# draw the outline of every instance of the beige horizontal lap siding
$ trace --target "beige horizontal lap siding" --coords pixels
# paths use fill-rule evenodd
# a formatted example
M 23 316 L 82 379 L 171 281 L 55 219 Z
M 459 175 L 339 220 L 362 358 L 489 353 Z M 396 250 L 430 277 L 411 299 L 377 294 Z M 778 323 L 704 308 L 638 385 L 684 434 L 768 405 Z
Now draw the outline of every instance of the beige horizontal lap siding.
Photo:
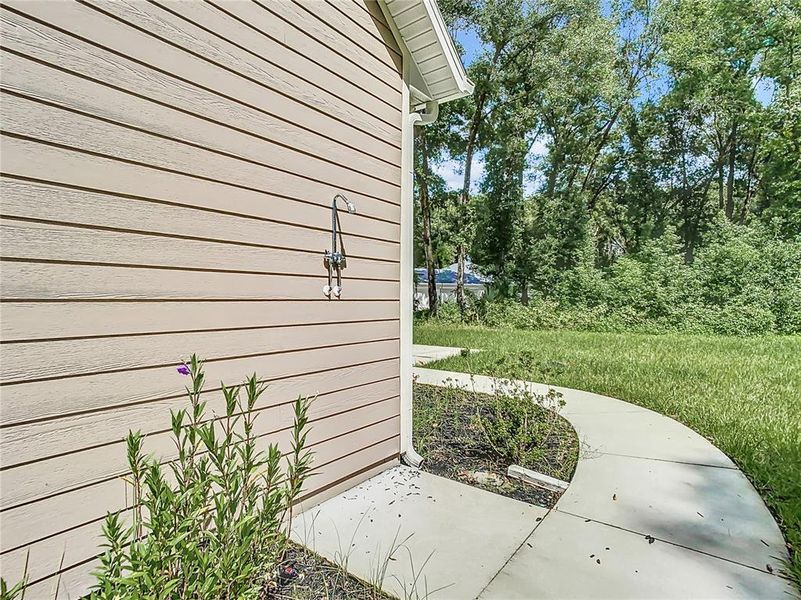
M 145 448 L 165 462 L 174 457 L 168 414 L 186 403 L 177 364 L 195 351 L 206 360 L 208 419 L 218 419 L 224 408 L 219 382 L 234 383 L 255 372 L 269 387 L 256 407 L 259 442 L 288 449 L 293 401 L 299 395 L 313 396 L 309 439 L 319 471 L 302 495 L 310 503 L 396 463 L 399 447 L 399 346 L 401 79 L 400 53 L 376 7 L 319 2 L 94 2 L 12 0 L 0 6 L 3 77 L 0 81 L 0 353 L 0 559 L 5 579 L 19 578 L 30 551 L 28 599 L 53 598 L 53 586 L 60 580 L 59 598 L 76 597 L 89 589 L 104 515 L 127 507 L 125 434 L 135 428 L 146 434 Z M 330 201 L 340 191 L 357 204 L 357 214 L 340 216 L 348 262 L 341 300 L 330 301 L 321 294 L 326 278 L 321 255 L 330 245 Z
M 39 400 L 52 386 L 49 380 L 20 383 L 6 386 L 3 393 L 2 425 L 29 423 L 52 418 L 115 409 L 128 405 L 141 404 L 183 396 L 183 388 L 176 387 L 172 364 L 132 371 L 106 372 L 80 377 L 69 377 L 60 382 L 58 407 Z M 270 382 L 307 373 L 330 372 L 368 364 L 398 355 L 398 342 L 391 339 L 328 345 L 325 340 L 319 341 L 316 346 L 291 352 L 270 352 L 267 348 L 255 355 L 228 357 L 215 354 L 207 358 L 206 369 L 209 381 L 236 381 L 259 368 L 259 375 Z M 67 304 L 61 315 L 69 316 L 73 307 Z M 142 312 L 150 311 L 148 305 L 139 304 L 138 310 Z M 206 310 L 212 319 L 217 313 L 216 308 Z M 192 309 L 191 305 L 175 303 L 177 307 Z M 177 358 L 183 349 L 178 348 L 173 355 Z M 193 334 L 200 339 L 205 333 Z M 228 308 L 232 304 L 226 303 L 222 308 Z M 7 499 L 3 493 L 2 502 Z
M 172 110 L 203 119 L 213 124 L 219 124 L 250 137 L 280 143 L 317 157 L 346 164 L 358 158 L 361 162 L 356 170 L 392 177 L 397 175 L 398 168 L 394 158 L 386 161 L 376 157 L 375 148 L 361 148 L 349 146 L 353 139 L 328 138 L 315 130 L 293 121 L 291 111 L 282 111 L 283 104 L 252 104 L 234 99 L 211 88 L 202 87 L 178 77 L 172 72 L 155 69 L 150 65 L 79 39 L 57 29 L 40 25 L 16 12 L 0 11 L 4 33 L 3 48 L 21 57 L 21 64 L 40 63 L 53 76 L 59 71 L 64 73 L 63 80 L 77 78 L 101 85 L 111 90 L 119 90 Z M 74 98 L 57 90 L 48 90 L 51 100 Z
M 312 85 L 302 81 L 290 82 L 275 69 L 264 68 L 256 75 L 246 72 L 243 64 L 232 56 L 220 54 L 215 44 L 209 44 L 201 40 L 173 42 L 168 36 L 174 28 L 162 28 L 154 19 L 143 18 L 140 10 L 138 17 L 118 18 L 106 11 L 112 8 L 120 12 L 128 8 L 135 10 L 146 3 L 125 6 L 117 3 L 104 3 L 102 9 L 75 2 L 54 2 L 15 0 L 3 4 L 3 9 L 9 13 L 27 17 L 27 21 L 44 23 L 80 42 L 85 42 L 94 48 L 114 54 L 201 88 L 213 91 L 218 96 L 236 104 L 243 104 L 280 117 L 290 124 L 300 122 L 305 128 L 319 131 L 335 141 L 347 135 L 357 147 L 374 153 L 384 159 L 396 162 L 400 152 L 400 121 L 397 125 L 397 139 L 391 139 L 384 128 L 366 121 L 368 117 L 356 106 L 339 106 L 325 100 L 327 90 L 311 90 Z M 162 10 L 165 19 L 171 13 Z M 395 93 L 399 99 L 400 85 Z M 214 54 L 207 57 L 202 51 Z M 155 27 L 155 32 L 146 28 Z
M 4 174 L 15 179 L 55 185 L 66 189 L 101 193 L 133 199 L 194 208 L 217 213 L 223 213 L 255 220 L 292 224 L 303 223 L 306 228 L 325 232 L 326 222 L 330 228 L 330 207 L 321 202 L 304 202 L 284 197 L 281 190 L 257 191 L 168 172 L 76 150 L 55 147 L 36 141 L 1 135 L 0 143 L 5 153 L 0 168 Z M 349 233 L 393 242 L 397 245 L 399 210 L 385 203 L 360 203 L 359 212 L 343 224 L 343 229 Z
M 66 455 L 53 457 L 48 465 L 45 460 L 32 464 L 31 471 L 42 473 L 47 466 L 53 474 L 53 492 L 42 501 L 26 502 L 26 498 L 35 490 L 33 483 L 11 499 L 15 503 L 4 508 L 12 531 L 18 526 L 19 537 L 2 544 L 4 551 L 46 539 L 53 531 L 45 523 L 52 510 L 60 513 L 60 526 L 67 530 L 104 515 L 92 507 L 91 498 L 103 498 L 122 483 L 120 478 L 128 472 L 124 444 L 121 440 L 98 445 Z M 340 436 L 395 417 L 398 403 L 397 395 L 383 396 L 398 389 L 391 379 L 362 385 L 357 388 L 330 391 L 322 390 L 313 403 L 311 431 L 308 438 L 310 444 Z M 291 382 L 281 386 L 276 385 L 276 394 L 284 394 L 281 405 L 274 409 L 259 408 L 255 431 L 266 442 L 277 442 L 286 446 L 290 433 L 293 396 L 288 390 Z M 165 431 L 150 431 L 145 441 L 145 449 L 167 460 L 174 455 L 174 445 Z M 2 473 L 4 483 L 21 480 L 14 467 Z M 223 405 L 221 395 L 217 394 L 212 403 L 218 406 Z M 316 463 L 324 462 L 324 456 L 316 456 Z M 165 407 L 160 407 L 169 420 L 169 413 Z M 338 410 L 328 417 L 325 413 L 334 409 Z M 149 410 L 154 414 L 160 410 L 156 407 Z
M 170 202 L 100 192 L 58 184 L 6 177 L 0 177 L 0 217 L 66 226 L 80 226 L 109 231 L 125 232 L 237 245 L 255 248 L 270 248 L 301 251 L 323 248 L 330 244 L 330 225 L 303 226 L 291 221 L 274 220 L 255 215 L 232 214 L 208 207 L 175 204 Z M 348 256 L 392 263 L 397 265 L 397 242 L 391 240 L 397 230 L 393 224 L 378 223 L 352 215 L 348 222 L 342 223 L 342 230 L 348 237 Z M 308 213 L 323 216 L 331 210 L 328 206 Z M 372 236 L 368 226 L 372 227 L 381 237 Z
M 0 330 L 3 343 L 69 339 L 126 337 L 198 332 L 203 333 L 223 330 L 250 329 L 273 327 L 291 327 L 306 320 L 316 324 L 339 323 L 355 323 L 374 320 L 399 319 L 399 305 L 393 300 L 382 302 L 366 301 L 330 302 L 314 301 L 284 303 L 265 309 L 265 303 L 253 301 L 228 301 L 221 303 L 198 302 L 190 303 L 91 302 L 71 303 L 65 320 L 65 304 L 56 302 L 0 302 Z
M 318 276 L 320 267 L 319 251 L 286 249 L 266 246 L 243 245 L 226 241 L 176 238 L 141 230 L 134 232 L 101 230 L 70 224 L 44 223 L 19 219 L 0 219 L 0 235 L 4 243 L 3 255 L 7 258 L 25 259 L 46 261 L 57 257 L 59 261 L 136 266 L 140 265 L 253 273 Z M 353 270 L 348 273 L 353 279 L 396 281 L 398 277 L 398 264 L 394 261 L 367 258 L 354 252 Z M 111 246 L 115 249 L 113 256 L 106 251 Z

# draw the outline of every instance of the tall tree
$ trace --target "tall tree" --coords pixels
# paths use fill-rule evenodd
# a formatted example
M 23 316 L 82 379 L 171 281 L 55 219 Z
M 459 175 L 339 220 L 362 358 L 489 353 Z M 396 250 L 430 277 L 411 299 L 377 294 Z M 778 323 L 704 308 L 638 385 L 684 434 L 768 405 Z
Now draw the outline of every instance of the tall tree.
M 431 216 L 429 258 L 452 249 L 458 263 L 457 300 L 464 309 L 464 262 L 469 250 L 511 296 L 526 298 L 529 292 L 558 296 L 578 272 L 612 270 L 623 255 L 643 252 L 653 239 L 679 236 L 686 263 L 692 263 L 716 237 L 723 226 L 767 224 L 772 236 L 790 238 L 801 236 L 801 15 L 791 0 L 483 0 L 441 0 L 452 20 L 481 43 L 468 72 L 476 84 L 475 95 L 444 107 L 454 118 L 441 145 L 448 151 L 434 156 L 430 137 L 425 142 L 432 165 L 446 158 L 461 163 L 460 185 L 455 195 L 428 192 Z M 483 176 L 476 187 L 474 165 L 483 163 Z
M 436 284 L 436 275 L 432 237 L 432 219 L 430 186 L 429 185 L 432 175 L 425 127 L 417 127 L 415 131 L 416 142 L 415 167 L 415 178 L 416 190 L 420 208 L 421 235 L 424 251 L 427 276 L 428 308 L 430 315 L 437 316 L 438 298 Z
M 761 75 L 774 86 L 773 101 L 765 111 L 762 139 L 757 160 L 758 166 L 754 185 L 757 202 L 756 210 L 764 221 L 784 237 L 792 238 L 801 236 L 801 12 L 793 1 L 760 1 L 760 7 L 766 16 L 763 40 L 764 58 L 760 64 Z
M 470 239 L 471 226 L 469 210 L 474 159 L 485 143 L 484 137 L 487 119 L 494 110 L 503 103 L 503 81 L 510 71 L 519 74 L 521 66 L 530 55 L 532 48 L 536 47 L 541 36 L 561 14 L 560 9 L 540 2 L 522 2 L 518 0 L 485 0 L 468 5 L 473 34 L 481 41 L 483 50 L 470 66 L 467 72 L 475 85 L 473 96 L 463 99 L 457 109 L 463 116 L 460 139 L 452 149 L 452 155 L 460 157 L 463 164 L 463 178 L 459 200 L 459 238 L 456 245 L 457 279 L 456 292 L 457 302 L 461 310 L 465 310 L 464 280 L 466 252 Z
M 691 0 L 663 0 L 661 9 L 665 26 L 662 56 L 671 88 L 660 101 L 667 135 L 681 131 L 683 136 L 673 138 L 675 145 L 665 159 L 680 168 L 684 180 L 674 190 L 687 261 L 692 260 L 695 248 L 719 211 L 730 221 L 746 221 L 750 212 L 758 165 L 757 160 L 764 137 L 760 132 L 764 118 L 765 106 L 757 100 L 756 92 L 762 78 L 761 65 L 765 57 L 766 3 L 755 0 L 711 0 L 702 3 Z

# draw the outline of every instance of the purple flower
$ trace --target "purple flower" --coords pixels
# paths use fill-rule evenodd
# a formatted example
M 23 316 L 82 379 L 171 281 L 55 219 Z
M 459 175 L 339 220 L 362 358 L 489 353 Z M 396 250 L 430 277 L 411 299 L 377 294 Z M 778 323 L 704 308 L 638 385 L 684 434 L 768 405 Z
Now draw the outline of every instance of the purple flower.
M 186 376 L 190 374 L 190 370 L 189 366 L 184 363 L 177 367 L 177 372 L 182 375 Z

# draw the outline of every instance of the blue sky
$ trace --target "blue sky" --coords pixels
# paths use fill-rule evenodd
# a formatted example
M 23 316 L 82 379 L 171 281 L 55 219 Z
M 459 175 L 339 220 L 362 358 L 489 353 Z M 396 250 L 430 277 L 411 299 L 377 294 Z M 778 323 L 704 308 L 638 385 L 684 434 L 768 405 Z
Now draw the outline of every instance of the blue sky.
M 456 41 L 462 46 L 462 60 L 465 67 L 469 66 L 481 50 L 482 46 L 481 42 L 472 30 L 460 30 L 451 32 Z

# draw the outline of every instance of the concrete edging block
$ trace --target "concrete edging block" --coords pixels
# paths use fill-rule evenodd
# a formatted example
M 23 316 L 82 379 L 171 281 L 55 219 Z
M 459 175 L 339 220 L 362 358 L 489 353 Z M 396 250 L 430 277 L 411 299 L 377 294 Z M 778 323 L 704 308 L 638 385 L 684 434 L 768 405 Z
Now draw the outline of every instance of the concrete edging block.
M 568 489 L 569 483 L 523 467 L 515 464 L 508 466 L 507 472 L 507 476 L 547 490 L 560 493 Z

